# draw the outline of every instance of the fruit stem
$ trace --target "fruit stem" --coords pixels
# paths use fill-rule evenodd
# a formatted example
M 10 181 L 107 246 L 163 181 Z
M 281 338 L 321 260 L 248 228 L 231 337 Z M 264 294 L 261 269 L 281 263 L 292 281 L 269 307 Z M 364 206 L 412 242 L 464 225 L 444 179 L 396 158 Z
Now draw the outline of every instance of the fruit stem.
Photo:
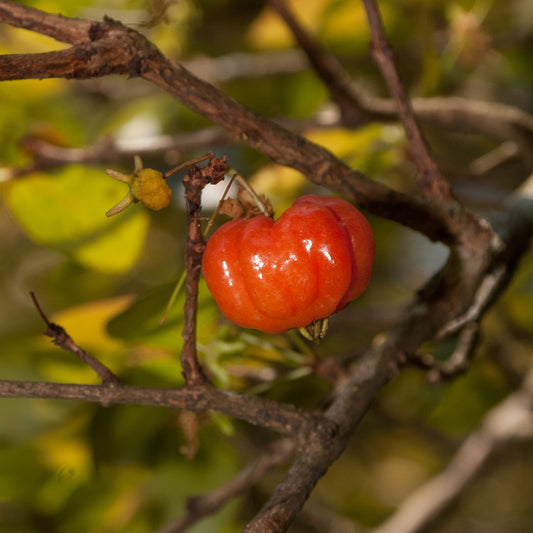
M 184 271 L 175 287 L 171 296 L 164 311 L 163 315 L 160 320 L 160 325 L 164 324 L 166 320 L 171 307 L 173 306 L 177 298 L 183 287 L 186 277 L 186 272 Z M 204 240 L 206 239 L 212 227 L 220 206 L 227 195 L 231 186 L 236 176 L 232 176 L 222 195 L 222 196 L 213 214 L 210 218 L 206 227 L 203 233 Z
M 200 162 L 210 159 L 214 158 L 213 152 L 207 153 L 187 161 L 169 170 L 163 174 L 164 178 L 167 179 L 174 174 L 188 167 Z
M 226 173 L 229 177 L 230 176 L 235 179 L 246 191 L 250 195 L 261 212 L 266 216 L 271 216 L 268 209 L 257 194 L 245 179 L 233 168 L 229 167 Z
M 222 195 L 212 215 L 209 220 L 207 225 L 204 231 L 204 239 L 206 239 L 214 223 L 214 221 L 219 211 L 220 207 L 224 201 L 229 191 L 231 186 L 235 180 L 237 176 L 226 173 L 226 175 L 230 176 L 230 179 L 224 190 Z

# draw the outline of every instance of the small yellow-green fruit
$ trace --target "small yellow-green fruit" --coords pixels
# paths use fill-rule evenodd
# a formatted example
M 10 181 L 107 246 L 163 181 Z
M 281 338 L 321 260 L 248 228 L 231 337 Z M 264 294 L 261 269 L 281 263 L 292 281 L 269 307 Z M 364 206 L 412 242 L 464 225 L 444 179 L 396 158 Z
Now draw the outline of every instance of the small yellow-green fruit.
M 156 170 L 149 168 L 145 168 L 134 173 L 131 185 L 131 191 L 136 200 L 140 201 L 144 205 L 154 210 L 159 210 L 168 206 L 171 200 L 172 194 L 172 190 L 168 185 L 162 173 Z
M 105 215 L 109 217 L 121 212 L 130 205 L 139 201 L 145 206 L 155 210 L 159 210 L 169 205 L 172 196 L 172 192 L 166 181 L 164 176 L 161 172 L 148 168 L 143 168 L 141 157 L 137 156 L 134 157 L 135 169 L 132 174 L 126 175 L 112 169 L 105 170 L 108 175 L 117 180 L 127 184 L 129 188 L 128 194 L 117 204 L 109 210 Z

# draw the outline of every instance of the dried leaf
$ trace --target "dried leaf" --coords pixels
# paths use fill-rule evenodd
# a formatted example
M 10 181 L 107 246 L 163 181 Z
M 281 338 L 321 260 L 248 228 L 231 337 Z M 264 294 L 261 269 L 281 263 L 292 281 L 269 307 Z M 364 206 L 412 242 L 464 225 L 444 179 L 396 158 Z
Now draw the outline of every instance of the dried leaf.
M 242 218 L 244 211 L 242 207 L 240 206 L 238 202 L 231 198 L 226 198 L 221 204 L 219 208 L 219 213 L 224 214 L 228 216 L 233 219 Z
M 238 200 L 242 207 L 243 211 L 242 218 L 252 218 L 256 216 L 265 214 L 257 204 L 257 201 L 244 188 L 240 187 L 238 190 L 237 195 Z M 257 198 L 263 205 L 269 216 L 273 216 L 273 210 L 271 202 L 267 197 L 258 193 Z

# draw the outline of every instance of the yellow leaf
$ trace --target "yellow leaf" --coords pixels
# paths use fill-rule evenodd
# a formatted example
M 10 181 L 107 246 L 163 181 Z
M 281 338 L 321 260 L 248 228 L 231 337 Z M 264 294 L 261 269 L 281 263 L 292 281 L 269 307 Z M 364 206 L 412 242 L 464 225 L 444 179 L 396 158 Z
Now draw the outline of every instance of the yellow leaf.
M 102 171 L 73 165 L 50 175 L 36 174 L 10 183 L 7 193 L 7 200 L 13 214 L 32 239 L 39 244 L 58 249 L 70 255 L 88 267 L 111 273 L 118 273 L 129 269 L 139 256 L 149 224 L 149 215 L 141 206 L 137 206 L 122 216 L 109 220 L 104 214 L 124 193 L 121 184 L 116 184 Z
M 130 295 L 123 295 L 117 297 L 91 302 L 70 308 L 54 315 L 50 320 L 62 326 L 79 346 L 88 351 L 103 352 L 111 352 L 123 348 L 123 343 L 107 333 L 106 327 L 109 320 L 126 309 L 132 302 L 134 298 Z
M 294 40 L 290 31 L 277 13 L 267 6 L 258 16 L 250 26 L 247 33 L 247 39 L 251 46 L 259 49 L 280 48 L 288 47 L 294 45 Z M 306 0 L 305 2 L 293 0 L 289 2 L 289 7 L 294 13 L 300 23 L 311 31 L 316 30 L 321 23 L 323 14 L 325 9 L 331 0 Z

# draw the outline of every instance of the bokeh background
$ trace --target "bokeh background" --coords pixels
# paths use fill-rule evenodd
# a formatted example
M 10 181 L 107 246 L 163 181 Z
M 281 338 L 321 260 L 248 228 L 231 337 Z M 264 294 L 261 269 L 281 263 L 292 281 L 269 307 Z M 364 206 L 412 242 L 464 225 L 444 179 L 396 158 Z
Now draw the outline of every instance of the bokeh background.
M 328 193 L 292 170 L 280 167 L 245 146 L 220 140 L 183 148 L 169 136 L 182 138 L 211 125 L 157 88 L 141 80 L 113 76 L 87 81 L 37 80 L 0 82 L 0 379 L 99 383 L 91 369 L 41 335 L 44 325 L 28 295 L 33 290 L 47 315 L 64 327 L 79 345 L 103 361 L 126 383 L 161 387 L 180 385 L 181 296 L 163 325 L 159 323 L 174 287 L 184 268 L 184 215 L 180 174 L 172 179 L 173 204 L 162 212 L 150 212 L 138 204 L 110 220 L 103 214 L 126 193 L 125 185 L 112 180 L 103 171 L 108 166 L 127 173 L 133 169 L 133 158 L 105 155 L 89 164 L 80 159 L 89 148 L 112 142 L 121 149 L 156 147 L 143 163 L 163 171 L 209 150 L 223 156 L 282 212 L 296 197 L 307 192 Z M 73 402 L 18 399 L 0 401 L 0 530 L 11 533 L 114 532 L 152 533 L 184 511 L 186 496 L 204 493 L 222 484 L 260 454 L 275 435 L 220 416 L 188 417 L 162 409 L 134 406 L 104 407 Z M 530 255 L 523 260 L 510 287 L 482 324 L 483 342 L 468 372 L 448 382 L 430 386 L 420 369 L 406 368 L 381 392 L 344 455 L 322 480 L 292 532 L 321 531 L 309 516 L 327 509 L 352 521 L 353 528 L 378 526 L 415 488 L 443 469 L 461 442 L 477 427 L 486 412 L 515 388 L 531 363 L 533 344 L 533 263 Z M 259 0 L 93 1 L 44 0 L 20 3 L 55 13 L 99 20 L 106 14 L 141 31 L 167 54 L 258 113 L 290 124 L 375 180 L 407 193 L 414 193 L 414 174 L 402 128 L 396 123 L 369 123 L 350 131 L 337 126 L 325 89 L 295 47 L 293 39 L 272 10 Z M 312 372 L 316 356 L 346 365 L 396 321 L 416 291 L 446 260 L 447 249 L 395 224 L 369 215 L 377 240 L 377 258 L 372 282 L 365 295 L 331 320 L 328 339 L 312 350 L 294 334 L 272 336 L 237 329 L 222 318 L 205 287 L 201 286 L 198 341 L 201 358 L 212 379 L 223 388 L 260 394 L 311 409 L 326 405 L 332 383 Z M 413 96 L 458 96 L 511 104 L 533 113 L 533 3 L 528 0 L 391 0 L 379 2 L 404 82 Z M 533 455 L 528 441 L 510 445 L 461 498 L 459 504 L 433 527 L 432 532 L 526 533 L 533 529 Z M 500 146 L 502 140 L 428 125 L 424 130 L 458 196 L 473 209 L 491 213 L 531 171 L 531 162 L 517 154 L 480 174 L 480 158 Z M 369 33 L 361 3 L 353 0 L 308 0 L 291 2 L 301 22 L 336 55 L 361 87 L 377 96 L 388 95 L 369 53 Z M 279 470 L 214 516 L 190 529 L 195 532 L 237 532 L 262 503 L 284 471 Z M 65 45 L 31 32 L 0 24 L 0 54 L 50 51 Z M 39 155 L 42 146 L 70 149 L 72 162 L 48 166 Z M 445 359 L 453 350 L 453 342 L 424 346 L 426 352 Z M 206 192 L 205 214 L 211 213 L 221 190 Z

